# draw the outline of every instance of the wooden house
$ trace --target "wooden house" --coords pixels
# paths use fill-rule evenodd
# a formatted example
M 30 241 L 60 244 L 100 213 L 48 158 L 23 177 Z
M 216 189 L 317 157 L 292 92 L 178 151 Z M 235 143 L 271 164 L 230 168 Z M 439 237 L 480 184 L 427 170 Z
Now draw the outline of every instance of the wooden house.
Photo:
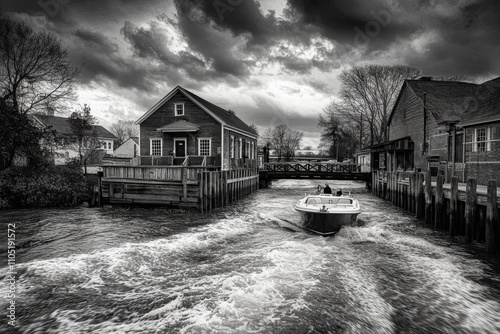
M 478 85 L 464 82 L 444 81 L 435 81 L 428 77 L 424 77 L 419 80 L 406 80 L 403 84 L 393 109 L 388 119 L 389 135 L 389 141 L 381 144 L 372 146 L 372 168 L 389 171 L 417 170 L 426 171 L 429 167 L 436 176 L 439 169 L 443 169 L 448 178 L 454 173 L 460 174 L 464 167 L 464 156 L 459 154 L 464 140 L 464 133 L 459 130 L 455 126 L 461 119 L 467 101 L 474 96 Z M 457 150 L 457 154 L 452 153 Z
M 162 165 L 211 166 L 218 167 L 223 170 L 256 167 L 257 134 L 232 111 L 224 109 L 198 96 L 184 88 L 177 86 L 135 122 L 140 126 L 139 145 L 139 165 L 154 164 L 155 159 Z
M 361 172 L 370 172 L 371 170 L 371 153 L 370 148 L 365 148 L 354 154 L 355 162 L 357 164 L 361 166 Z
M 457 147 L 455 154 L 465 158 L 465 168 L 462 169 L 464 181 L 468 178 L 475 178 L 479 184 L 487 184 L 488 180 L 500 180 L 500 77 L 486 82 L 478 87 L 473 97 L 469 99 L 460 121 L 456 126 L 456 132 L 462 134 L 462 138 L 465 138 L 463 147 Z
M 139 138 L 137 137 L 130 137 L 117 148 L 113 151 L 113 156 L 119 158 L 131 158 L 135 157 L 139 155 Z
M 69 118 L 60 117 L 58 116 L 37 114 L 33 116 L 36 122 L 41 126 L 49 128 L 55 131 L 57 140 L 52 146 L 51 148 L 54 155 L 54 163 L 57 165 L 63 165 L 67 163 L 69 159 L 77 158 L 79 153 L 75 145 L 71 144 L 71 139 L 72 133 Z M 99 125 L 93 125 L 92 136 L 95 135 L 97 142 L 99 154 L 95 154 L 96 158 L 91 159 L 90 163 L 98 163 L 103 156 L 113 154 L 113 142 L 117 139 L 113 134 L 103 127 Z

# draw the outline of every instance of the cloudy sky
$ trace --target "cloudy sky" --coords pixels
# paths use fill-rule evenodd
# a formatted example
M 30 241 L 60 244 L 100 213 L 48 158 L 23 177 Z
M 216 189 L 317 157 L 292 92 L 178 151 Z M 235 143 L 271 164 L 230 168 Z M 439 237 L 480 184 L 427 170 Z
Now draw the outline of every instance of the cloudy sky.
M 500 0 L 344 0 L 261 0 L 145 0 L 141 1 L 123 0 L 18 0 L 0 2 L 3 9 L 38 28 L 54 32 L 68 49 L 72 62 L 83 67 L 78 86 L 79 103 L 88 103 L 102 125 L 107 126 L 120 119 L 134 121 L 178 84 L 222 107 L 233 110 L 247 123 L 257 125 L 260 131 L 283 123 L 304 133 L 303 145 L 317 146 L 319 142 L 318 115 L 330 101 L 335 100 L 340 87 L 336 76 L 345 69 L 364 64 L 404 64 L 421 68 L 425 75 L 439 77 L 465 75 L 474 80 L 483 81 L 500 75 Z

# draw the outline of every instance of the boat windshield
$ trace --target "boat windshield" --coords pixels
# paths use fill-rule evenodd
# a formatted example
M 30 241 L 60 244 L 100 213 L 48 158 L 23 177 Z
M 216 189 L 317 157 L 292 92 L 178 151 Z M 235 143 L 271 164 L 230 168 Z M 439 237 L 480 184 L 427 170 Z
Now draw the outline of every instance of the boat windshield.
M 352 204 L 352 200 L 348 198 L 327 198 L 315 197 L 311 197 L 307 200 L 306 204 L 333 204 L 344 205 L 348 205 Z

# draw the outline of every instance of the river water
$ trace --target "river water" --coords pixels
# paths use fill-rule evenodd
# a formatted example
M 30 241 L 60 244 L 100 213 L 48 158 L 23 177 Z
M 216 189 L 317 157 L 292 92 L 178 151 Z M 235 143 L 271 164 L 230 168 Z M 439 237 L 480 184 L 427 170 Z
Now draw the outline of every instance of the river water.
M 321 237 L 298 230 L 291 224 L 300 220 L 292 205 L 307 192 L 312 192 L 319 181 L 282 180 L 231 206 L 216 210 L 211 215 L 158 208 L 135 208 L 121 207 L 6 211 L 0 213 L 5 232 L 7 223 L 16 223 L 16 320 L 18 325 L 15 329 L 7 324 L 6 311 L 8 300 L 0 298 L 2 312 L 1 333 L 269 333 L 500 333 L 500 284 L 497 264 L 472 246 L 466 246 L 460 239 L 451 241 L 444 233 L 433 231 L 401 210 L 367 192 L 363 183 L 347 181 L 333 182 L 333 188 L 350 189 L 360 201 L 363 210 L 358 219 L 358 226 L 343 228 L 335 237 Z M 6 260 L 1 263 L 0 276 L 4 282 L 7 275 Z M 2 253 L 6 255 L 6 233 L 2 233 Z M 0 294 L 7 295 L 7 284 L 1 284 Z

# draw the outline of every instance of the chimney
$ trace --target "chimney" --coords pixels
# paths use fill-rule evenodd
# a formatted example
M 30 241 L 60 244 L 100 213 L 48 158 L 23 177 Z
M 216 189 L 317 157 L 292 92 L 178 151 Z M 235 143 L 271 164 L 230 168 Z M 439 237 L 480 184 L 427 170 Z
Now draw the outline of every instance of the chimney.
M 418 79 L 421 81 L 432 81 L 433 79 L 433 77 L 429 76 L 423 76 Z

